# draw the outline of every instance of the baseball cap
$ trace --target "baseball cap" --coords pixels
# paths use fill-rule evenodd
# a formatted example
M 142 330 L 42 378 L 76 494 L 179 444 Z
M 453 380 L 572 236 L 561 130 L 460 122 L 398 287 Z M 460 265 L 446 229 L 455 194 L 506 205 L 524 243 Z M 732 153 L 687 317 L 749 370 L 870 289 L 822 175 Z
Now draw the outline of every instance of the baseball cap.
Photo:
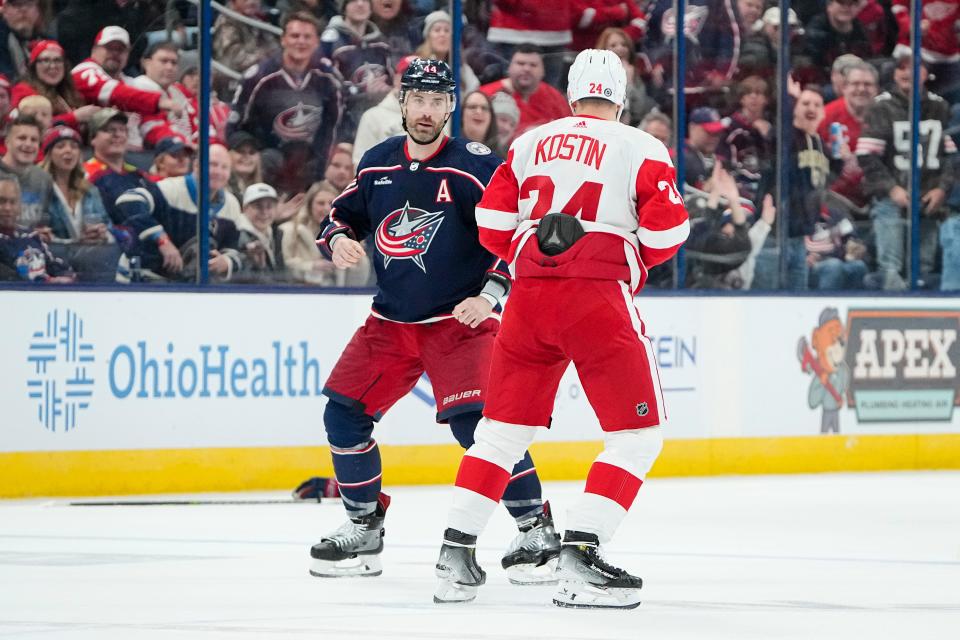
M 765 11 L 762 17 L 762 21 L 766 24 L 776 26 L 780 26 L 781 12 L 779 7 L 771 7 Z M 794 10 L 790 8 L 789 13 L 789 23 L 793 28 L 800 24 L 799 18 Z
M 39 56 L 46 51 L 52 51 L 62 56 L 64 55 L 64 49 L 56 40 L 47 40 L 41 40 L 34 44 L 30 52 L 29 59 L 29 64 L 34 64 Z
M 259 200 L 269 198 L 279 200 L 276 190 L 271 186 L 265 183 L 256 183 L 246 188 L 243 195 L 243 206 L 245 207 L 250 204 Z
M 235 150 L 245 145 L 250 145 L 259 150 L 261 149 L 261 145 L 258 139 L 247 131 L 238 130 L 230 135 L 227 140 L 227 147 L 231 150 Z
M 191 148 L 186 146 L 182 139 L 174 136 L 170 136 L 159 141 L 155 146 L 155 154 L 158 156 L 164 154 L 176 154 L 186 149 L 192 152 Z
M 82 139 L 79 133 L 75 130 L 69 127 L 60 125 L 51 128 L 44 137 L 42 143 L 41 148 L 44 155 L 48 155 L 51 148 L 59 142 L 63 140 L 72 140 L 82 146 Z
M 722 132 L 727 126 L 728 122 L 722 118 L 717 110 L 709 107 L 700 107 L 692 111 L 689 120 L 690 124 L 696 124 L 702 126 L 708 133 L 715 134 Z
M 94 46 L 100 46 L 108 44 L 112 42 L 120 42 L 130 48 L 130 38 L 129 34 L 124 28 L 117 26 L 106 26 L 97 35 L 94 41 Z
M 126 113 L 112 108 L 103 108 L 95 113 L 91 118 L 88 124 L 89 133 L 91 138 L 95 136 L 102 128 L 112 121 L 119 121 L 125 124 L 129 121 Z

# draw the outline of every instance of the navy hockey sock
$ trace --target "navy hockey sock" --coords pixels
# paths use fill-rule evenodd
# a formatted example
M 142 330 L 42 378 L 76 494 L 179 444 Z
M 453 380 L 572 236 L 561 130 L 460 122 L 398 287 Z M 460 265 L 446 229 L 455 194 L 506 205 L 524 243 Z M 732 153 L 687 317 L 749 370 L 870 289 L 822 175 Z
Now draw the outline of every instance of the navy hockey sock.
M 374 512 L 381 489 L 382 470 L 380 453 L 376 441 L 371 438 L 373 427 L 373 420 L 358 410 L 334 401 L 328 401 L 324 416 L 324 422 L 331 451 L 334 469 L 342 501 L 350 518 L 357 517 Z
M 543 509 L 542 490 L 541 484 L 529 452 L 526 452 L 523 459 L 516 464 L 512 471 L 510 480 L 502 497 L 501 501 L 513 518 L 519 522 L 539 513 Z M 478 411 L 450 417 L 449 422 L 453 435 L 465 450 L 474 444 L 474 431 L 482 416 Z

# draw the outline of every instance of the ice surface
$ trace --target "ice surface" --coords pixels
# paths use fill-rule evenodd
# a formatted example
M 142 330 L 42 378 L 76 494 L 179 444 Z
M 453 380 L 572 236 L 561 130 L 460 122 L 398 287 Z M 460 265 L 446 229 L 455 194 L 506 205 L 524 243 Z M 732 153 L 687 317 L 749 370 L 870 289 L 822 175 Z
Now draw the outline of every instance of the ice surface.
M 498 513 L 481 539 L 478 556 L 489 577 L 476 602 L 459 605 L 433 605 L 433 571 L 451 493 L 449 487 L 388 488 L 394 499 L 388 514 L 384 574 L 379 578 L 319 579 L 308 575 L 310 545 L 343 521 L 340 502 L 220 505 L 77 507 L 65 500 L 0 502 L 0 638 L 138 639 L 183 638 L 449 639 L 454 640 L 610 639 L 618 638 L 763 639 L 960 638 L 960 472 L 903 473 L 650 479 L 606 554 L 610 560 L 644 577 L 644 604 L 632 611 L 561 610 L 550 604 L 553 587 L 512 587 L 499 566 L 499 556 L 516 530 L 505 512 Z M 581 486 L 572 482 L 545 484 L 560 527 Z M 193 497 L 238 500 L 283 500 L 285 495 L 260 493 Z

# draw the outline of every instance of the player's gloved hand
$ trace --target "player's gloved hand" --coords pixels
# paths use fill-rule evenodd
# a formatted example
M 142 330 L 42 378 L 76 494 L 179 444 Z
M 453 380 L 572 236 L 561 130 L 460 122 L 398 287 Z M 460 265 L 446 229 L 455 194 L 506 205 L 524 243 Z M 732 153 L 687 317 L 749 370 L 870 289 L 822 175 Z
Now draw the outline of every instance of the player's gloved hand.
M 341 236 L 334 241 L 332 252 L 334 265 L 339 268 L 344 269 L 354 266 L 366 255 L 362 245 L 358 242 L 345 236 Z
M 336 498 L 340 497 L 339 486 L 335 479 L 324 477 L 313 477 L 301 483 L 292 493 L 294 500 L 315 500 L 320 503 L 323 498 Z
M 479 325 L 492 314 L 493 308 L 490 302 L 485 298 L 481 296 L 466 298 L 454 308 L 453 315 L 458 321 L 475 329 Z

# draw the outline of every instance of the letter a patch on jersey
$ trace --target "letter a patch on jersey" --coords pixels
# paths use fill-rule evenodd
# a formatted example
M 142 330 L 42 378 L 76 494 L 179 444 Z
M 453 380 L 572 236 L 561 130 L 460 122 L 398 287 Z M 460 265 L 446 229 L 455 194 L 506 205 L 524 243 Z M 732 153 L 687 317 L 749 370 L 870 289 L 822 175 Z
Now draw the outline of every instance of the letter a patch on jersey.
M 440 184 L 437 195 L 436 200 L 437 203 L 452 202 L 452 198 L 450 194 L 447 178 L 443 178 Z

